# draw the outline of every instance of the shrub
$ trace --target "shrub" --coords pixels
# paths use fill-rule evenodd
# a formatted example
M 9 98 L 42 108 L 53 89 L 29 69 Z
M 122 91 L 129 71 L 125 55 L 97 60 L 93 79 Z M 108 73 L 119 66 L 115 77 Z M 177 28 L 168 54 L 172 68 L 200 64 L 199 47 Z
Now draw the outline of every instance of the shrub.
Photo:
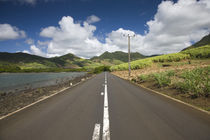
M 176 87 L 181 91 L 184 93 L 188 93 L 189 94 L 193 97 L 204 96 L 209 96 L 210 94 L 210 74 L 209 76 L 210 71 L 210 67 L 205 67 L 207 68 L 198 68 L 190 71 L 190 70 L 183 72 L 180 77 L 181 78 L 184 80 L 181 82 L 176 83 Z
M 151 75 L 141 75 L 137 77 L 137 81 L 140 83 L 145 82 L 151 79 Z
M 165 73 L 161 73 L 157 74 L 158 73 L 154 74 L 154 77 L 156 82 L 158 86 L 158 87 L 162 87 L 169 86 L 171 82 L 171 80 L 169 76 L 168 77 Z

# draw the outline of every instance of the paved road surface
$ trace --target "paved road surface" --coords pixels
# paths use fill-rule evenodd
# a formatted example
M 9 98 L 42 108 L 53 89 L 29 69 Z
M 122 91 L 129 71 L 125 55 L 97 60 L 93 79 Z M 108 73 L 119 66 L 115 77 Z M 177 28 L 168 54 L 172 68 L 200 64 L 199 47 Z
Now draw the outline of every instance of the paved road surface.
M 93 140 L 93 139 L 97 140 L 101 139 L 106 140 L 210 140 L 210 116 L 186 106 L 145 90 L 117 77 L 107 73 L 107 82 L 106 82 L 104 72 L 91 79 L 75 87 L 53 97 L 39 103 L 0 121 L 0 140 Z

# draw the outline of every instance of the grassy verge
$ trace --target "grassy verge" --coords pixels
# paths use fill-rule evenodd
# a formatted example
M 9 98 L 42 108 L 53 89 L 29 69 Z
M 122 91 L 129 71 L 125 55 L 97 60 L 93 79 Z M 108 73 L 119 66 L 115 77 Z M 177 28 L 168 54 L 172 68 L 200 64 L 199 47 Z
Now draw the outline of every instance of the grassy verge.
M 208 111 L 210 111 L 210 66 L 202 68 L 197 68 L 190 70 L 171 70 L 163 72 L 158 73 L 142 74 L 132 79 L 132 81 L 139 84 L 163 93 L 188 103 L 192 104 Z

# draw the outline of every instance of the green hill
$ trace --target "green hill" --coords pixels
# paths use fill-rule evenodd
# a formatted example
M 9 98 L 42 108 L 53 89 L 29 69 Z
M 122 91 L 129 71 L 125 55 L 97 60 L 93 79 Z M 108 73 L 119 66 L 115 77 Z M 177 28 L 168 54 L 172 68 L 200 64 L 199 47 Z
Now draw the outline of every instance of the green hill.
M 7 72 L 23 70 L 43 69 L 79 69 L 83 68 L 88 69 L 94 68 L 98 66 L 99 66 L 103 65 L 95 62 L 93 62 L 87 59 L 83 59 L 72 54 L 70 54 L 70 53 L 63 56 L 50 58 L 46 58 L 34 55 L 23 53 L 14 53 L 0 52 L 0 72 Z
M 14 53 L 0 52 L 0 66 L 2 67 L 13 66 L 11 65 L 20 67 L 20 69 L 24 69 L 37 68 L 46 68 L 57 67 L 55 63 L 51 61 L 47 58 L 42 57 L 25 53 L 17 52 L 19 53 Z
M 117 52 L 113 52 L 111 53 L 109 52 L 105 52 L 99 56 L 94 57 L 89 60 L 91 60 L 95 62 L 97 62 L 102 63 L 107 65 L 120 64 L 126 62 L 128 62 L 128 53 L 123 52 L 119 51 L 115 51 Z M 131 53 L 131 61 L 133 61 L 139 59 L 145 58 L 146 57 L 141 54 L 137 52 L 133 53 Z
M 194 48 L 196 48 L 207 45 L 210 45 L 210 34 L 205 36 L 202 38 L 202 39 L 191 46 L 184 49 L 182 51 Z
M 17 52 L 19 53 L 14 53 L 0 52 L 0 61 L 3 61 L 11 63 L 24 62 L 22 63 L 37 62 L 41 62 L 48 61 L 48 59 L 43 57 L 38 56 L 25 53 Z

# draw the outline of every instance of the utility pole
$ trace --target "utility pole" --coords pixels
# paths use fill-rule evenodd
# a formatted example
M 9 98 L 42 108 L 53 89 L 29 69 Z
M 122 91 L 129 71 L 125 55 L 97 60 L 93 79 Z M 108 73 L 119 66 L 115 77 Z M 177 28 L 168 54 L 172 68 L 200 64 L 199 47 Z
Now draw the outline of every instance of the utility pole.
M 130 39 L 131 37 L 135 37 L 135 33 L 134 35 L 126 34 L 128 35 L 124 35 L 122 36 L 127 36 L 128 38 L 128 71 L 129 69 L 128 76 L 130 80 L 131 72 L 130 59 Z
M 130 37 L 131 37 L 128 33 L 128 61 L 129 75 L 129 79 L 131 74 L 130 60 Z

